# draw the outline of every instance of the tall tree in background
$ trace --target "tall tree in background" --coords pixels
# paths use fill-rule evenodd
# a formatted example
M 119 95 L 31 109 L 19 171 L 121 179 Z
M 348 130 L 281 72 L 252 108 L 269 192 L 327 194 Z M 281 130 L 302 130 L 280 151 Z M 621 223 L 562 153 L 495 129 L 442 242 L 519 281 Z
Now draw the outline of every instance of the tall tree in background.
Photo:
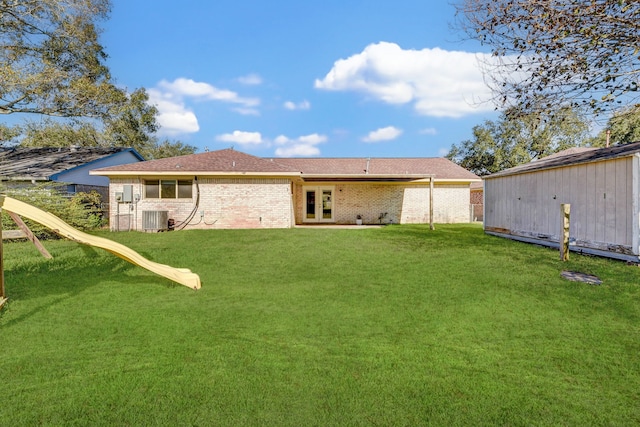
M 606 145 L 607 138 L 611 145 L 627 144 L 640 141 L 640 107 L 631 107 L 615 112 L 608 121 L 606 127 L 593 139 L 593 144 L 600 146 Z M 609 130 L 609 138 L 606 137 Z
M 115 86 L 105 62 L 107 56 L 98 40 L 100 31 L 97 23 L 107 18 L 111 6 L 109 0 L 0 0 L 0 114 L 24 113 L 32 119 L 21 125 L 0 125 L 0 145 L 19 145 L 32 147 L 81 145 L 86 146 L 120 146 L 133 147 L 148 160 L 162 154 L 195 152 L 195 147 L 176 142 L 164 141 L 160 144 L 155 135 L 158 129 L 156 108 L 148 104 L 148 96 L 143 87 L 130 93 Z M 65 120 L 47 118 L 35 121 L 33 114 L 54 117 L 61 117 Z
M 4 143 L 26 147 L 68 147 L 72 145 L 91 147 L 131 147 L 135 149 L 146 159 L 152 159 L 195 153 L 196 147 L 184 144 L 179 141 L 164 140 L 160 143 L 155 135 L 159 127 L 156 120 L 157 109 L 148 103 L 148 96 L 142 87 L 129 95 L 123 94 L 126 98 L 125 102 L 114 105 L 102 121 L 90 120 L 83 118 L 75 118 L 63 120 L 56 120 L 52 118 L 47 118 L 36 121 L 28 121 L 23 125 L 6 128 Z
M 502 114 L 497 121 L 485 121 L 483 125 L 478 125 L 473 128 L 473 139 L 464 141 L 457 145 L 453 145 L 445 157 L 480 176 L 486 175 L 538 159 L 568 148 L 586 145 L 589 141 L 589 127 L 583 118 L 573 110 L 569 108 L 561 108 L 558 112 L 550 114 L 531 113 L 527 115 L 515 114 L 508 111 Z
M 640 2 L 635 0 L 460 0 L 456 5 L 458 21 L 457 26 L 468 36 L 491 48 L 493 58 L 484 63 L 486 79 L 493 90 L 498 103 L 513 113 L 546 112 L 567 105 L 597 114 L 613 112 L 621 106 L 639 105 L 640 51 Z
M 0 114 L 31 113 L 67 117 L 104 117 L 112 106 L 122 100 L 122 92 L 112 83 L 108 68 L 104 64 L 107 55 L 98 41 L 99 30 L 96 23 L 106 18 L 110 8 L 110 0 L 0 0 Z

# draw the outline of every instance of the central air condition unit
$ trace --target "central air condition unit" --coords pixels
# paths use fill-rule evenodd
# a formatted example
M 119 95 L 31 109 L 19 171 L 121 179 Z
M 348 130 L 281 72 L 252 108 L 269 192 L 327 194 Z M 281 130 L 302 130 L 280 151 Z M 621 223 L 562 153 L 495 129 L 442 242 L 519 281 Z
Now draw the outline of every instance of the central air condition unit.
M 142 227 L 144 231 L 155 231 L 155 232 L 168 230 L 168 211 L 142 211 Z

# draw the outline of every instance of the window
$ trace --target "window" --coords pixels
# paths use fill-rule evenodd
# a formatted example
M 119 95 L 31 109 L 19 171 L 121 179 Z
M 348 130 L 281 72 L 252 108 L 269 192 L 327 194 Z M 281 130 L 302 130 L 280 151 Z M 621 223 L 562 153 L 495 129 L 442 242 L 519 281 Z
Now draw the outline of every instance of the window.
M 168 199 L 185 198 L 192 199 L 192 180 L 145 180 L 145 198 L 149 199 L 152 198 Z

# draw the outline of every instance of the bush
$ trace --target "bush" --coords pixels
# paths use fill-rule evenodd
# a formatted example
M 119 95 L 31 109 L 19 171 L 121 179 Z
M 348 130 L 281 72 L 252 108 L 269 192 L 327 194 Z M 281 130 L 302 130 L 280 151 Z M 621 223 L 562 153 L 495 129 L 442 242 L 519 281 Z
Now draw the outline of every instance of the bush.
M 74 227 L 83 230 L 90 230 L 102 227 L 106 221 L 101 208 L 101 195 L 95 191 L 88 193 L 81 192 L 69 197 L 66 192 L 66 184 L 48 183 L 46 184 L 38 184 L 27 187 L 11 188 L 4 186 L 0 187 L 0 191 L 8 196 L 30 204 L 38 208 L 51 213 L 57 216 Z M 23 218 L 30 230 L 40 239 L 57 238 L 56 234 L 44 226 L 33 221 Z M 2 226 L 4 230 L 16 229 L 17 227 L 13 220 L 3 211 L 2 216 Z

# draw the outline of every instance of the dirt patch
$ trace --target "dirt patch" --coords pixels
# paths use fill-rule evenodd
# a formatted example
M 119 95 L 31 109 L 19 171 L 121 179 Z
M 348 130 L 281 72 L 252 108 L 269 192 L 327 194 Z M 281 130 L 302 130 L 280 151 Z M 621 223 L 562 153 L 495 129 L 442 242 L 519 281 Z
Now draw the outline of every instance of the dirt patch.
M 583 273 L 572 271 L 562 271 L 561 276 L 568 280 L 573 281 L 577 281 L 587 283 L 593 285 L 599 285 L 603 283 L 598 277 L 591 275 Z

